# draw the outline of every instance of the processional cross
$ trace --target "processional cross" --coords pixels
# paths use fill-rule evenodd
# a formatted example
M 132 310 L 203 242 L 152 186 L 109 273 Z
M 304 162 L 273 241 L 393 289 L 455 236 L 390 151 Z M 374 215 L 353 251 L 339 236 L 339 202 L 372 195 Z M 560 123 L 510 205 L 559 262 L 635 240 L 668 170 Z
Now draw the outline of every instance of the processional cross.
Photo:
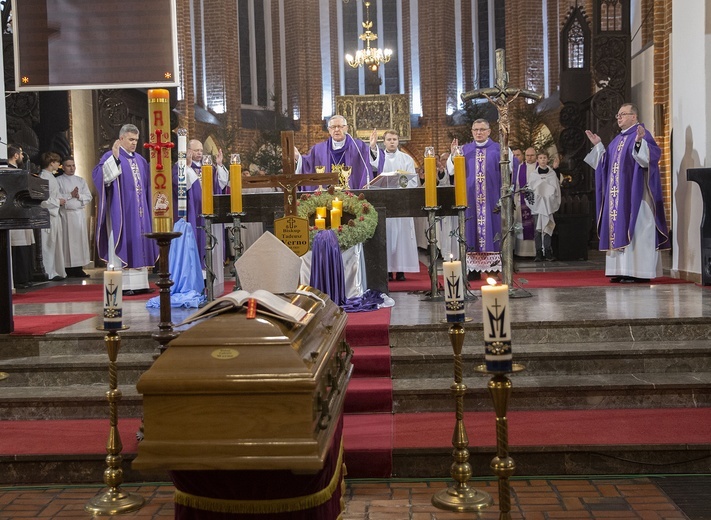
M 510 103 L 520 96 L 529 99 L 540 100 L 542 95 L 533 91 L 509 87 L 508 82 L 509 74 L 505 70 L 505 49 L 496 49 L 495 86 L 491 88 L 477 89 L 461 94 L 464 102 L 479 98 L 486 98 L 496 107 L 499 116 L 500 168 L 502 180 L 501 191 L 502 226 L 502 258 L 503 282 L 509 286 L 512 296 L 517 296 L 512 284 L 514 239 L 513 226 L 513 194 L 511 184 L 511 173 L 508 153 L 509 147 L 509 135 L 510 125 L 508 109 Z

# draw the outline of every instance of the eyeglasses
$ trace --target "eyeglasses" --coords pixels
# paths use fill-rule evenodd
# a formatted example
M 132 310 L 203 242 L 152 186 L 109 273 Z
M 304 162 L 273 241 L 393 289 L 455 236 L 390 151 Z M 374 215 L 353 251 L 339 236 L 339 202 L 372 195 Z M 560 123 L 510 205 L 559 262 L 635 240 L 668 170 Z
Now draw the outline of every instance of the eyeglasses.
M 624 116 L 633 115 L 633 113 L 619 113 L 614 117 L 617 119 L 624 117 Z
M 337 129 L 339 130 L 347 127 L 349 125 L 332 125 L 327 128 L 332 129 Z
M 485 132 L 490 130 L 490 128 L 474 128 L 473 127 L 472 132 L 476 133 L 477 132 Z

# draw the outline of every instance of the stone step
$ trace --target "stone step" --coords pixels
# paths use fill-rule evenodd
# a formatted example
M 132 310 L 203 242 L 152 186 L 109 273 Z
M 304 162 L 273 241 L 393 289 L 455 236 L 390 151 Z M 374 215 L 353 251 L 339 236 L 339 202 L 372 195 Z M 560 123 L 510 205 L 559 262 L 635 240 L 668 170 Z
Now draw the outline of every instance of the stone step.
M 656 342 L 652 341 L 579 343 L 553 344 L 513 344 L 514 360 L 525 365 L 527 376 L 547 375 L 657 373 L 711 372 L 711 349 L 707 340 Z M 435 347 L 391 348 L 391 359 L 393 378 L 440 378 L 453 377 L 453 354 L 450 344 Z M 483 343 L 476 347 L 464 347 L 462 353 L 465 374 L 476 364 L 483 363 Z
M 711 339 L 711 318 L 671 318 L 620 320 L 591 320 L 579 319 L 568 321 L 545 321 L 512 323 L 512 336 L 515 346 L 520 343 L 535 345 L 565 345 L 578 343 L 621 342 L 643 342 L 647 341 L 668 342 L 705 340 Z M 450 326 L 444 322 L 431 324 L 403 325 L 390 326 L 390 343 L 393 348 L 414 348 L 421 345 L 450 346 L 448 333 Z M 476 320 L 465 324 L 466 332 L 464 342 L 465 348 L 470 347 L 477 349 L 483 345 L 483 325 Z
M 599 374 L 581 375 L 529 375 L 523 372 L 510 377 L 513 389 L 509 402 L 509 410 L 532 410 L 677 407 L 711 406 L 711 372 Z M 450 389 L 453 378 L 410 378 L 393 380 L 393 413 L 438 412 L 455 411 L 455 401 Z M 464 400 L 465 410 L 482 411 L 492 409 L 491 398 L 487 389 L 488 375 L 464 377 L 467 390 Z
M 99 354 L 107 356 L 103 333 L 98 331 L 91 334 L 83 333 L 72 335 L 66 333 L 29 336 L 0 335 L 0 360 L 5 360 L 25 357 L 44 356 Z M 118 357 L 119 361 L 123 355 L 129 353 L 153 353 L 158 348 L 158 343 L 152 338 L 151 333 L 144 331 L 131 332 L 131 330 L 121 333 L 121 345 Z

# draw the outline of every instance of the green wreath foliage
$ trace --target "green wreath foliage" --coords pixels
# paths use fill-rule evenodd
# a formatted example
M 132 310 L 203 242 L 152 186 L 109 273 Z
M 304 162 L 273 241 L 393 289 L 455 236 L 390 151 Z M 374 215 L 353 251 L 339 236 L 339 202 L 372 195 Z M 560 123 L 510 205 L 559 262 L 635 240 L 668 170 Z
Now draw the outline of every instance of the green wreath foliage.
M 309 229 L 310 247 L 313 243 L 313 239 L 318 231 L 315 225 L 314 219 L 317 207 L 326 207 L 329 214 L 332 207 L 332 203 L 335 198 L 343 201 L 342 225 L 334 230 L 338 239 L 341 250 L 345 250 L 369 239 L 374 235 L 378 220 L 378 214 L 371 204 L 366 200 L 363 194 L 356 195 L 349 191 L 336 191 L 331 187 L 326 191 L 317 191 L 310 193 L 303 193 L 297 201 L 297 212 L 298 216 L 309 220 Z

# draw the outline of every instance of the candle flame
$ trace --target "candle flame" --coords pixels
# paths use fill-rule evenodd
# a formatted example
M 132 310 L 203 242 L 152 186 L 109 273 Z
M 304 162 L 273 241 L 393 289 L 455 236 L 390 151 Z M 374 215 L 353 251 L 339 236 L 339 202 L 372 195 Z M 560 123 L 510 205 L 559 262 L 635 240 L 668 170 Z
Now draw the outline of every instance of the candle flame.
M 498 283 L 496 279 L 492 277 L 488 277 L 487 280 L 486 280 L 489 285 L 494 286 Z
M 107 266 L 108 270 L 113 271 L 114 269 L 114 265 L 112 264 L 110 264 Z
M 454 254 L 450 253 L 450 262 L 454 261 L 453 260 L 453 255 Z

